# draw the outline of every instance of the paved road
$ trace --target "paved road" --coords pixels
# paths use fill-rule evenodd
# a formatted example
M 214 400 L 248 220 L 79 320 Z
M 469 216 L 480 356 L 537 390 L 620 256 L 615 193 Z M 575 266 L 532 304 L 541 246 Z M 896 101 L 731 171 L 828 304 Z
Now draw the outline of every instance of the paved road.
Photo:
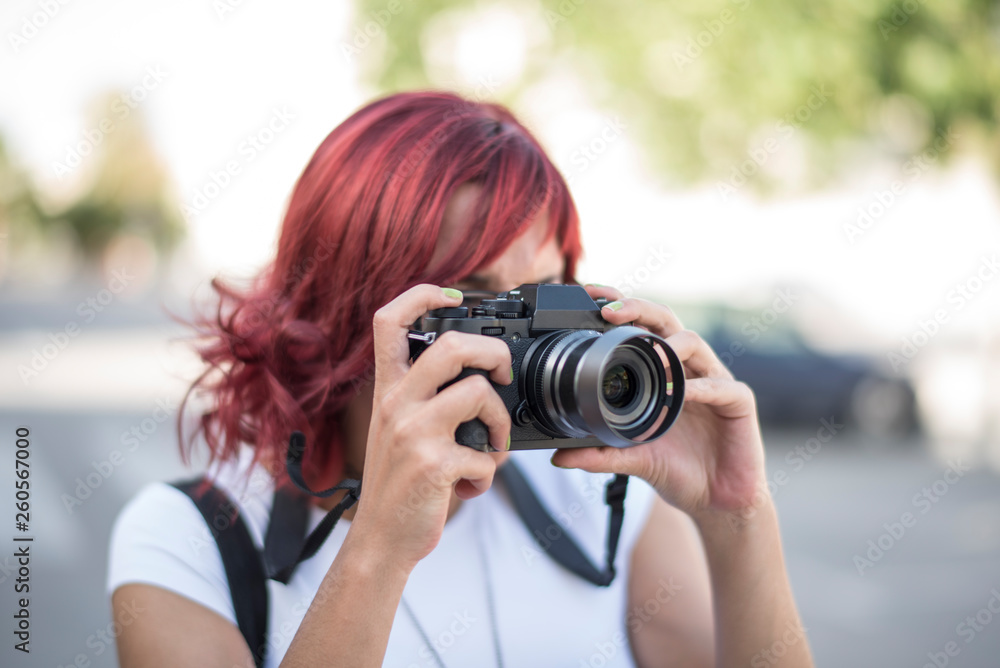
M 782 434 L 768 436 L 768 461 L 771 480 L 779 479 L 778 469 L 787 473 L 787 484 L 776 487 L 775 498 L 779 509 L 790 576 L 820 666 L 920 667 L 930 660 L 928 653 L 938 655 L 949 641 L 955 641 L 960 652 L 947 665 L 980 668 L 1000 666 L 1000 619 L 974 633 L 955 630 L 969 615 L 975 616 L 1000 589 L 1000 476 L 985 470 L 946 474 L 949 466 L 926 455 L 918 443 L 880 451 L 860 447 L 857 438 L 845 433 L 826 445 L 798 471 L 785 458 L 793 448 L 805 445 L 811 434 Z M 869 555 L 869 539 L 890 549 Z M 910 513 L 909 526 L 902 526 L 903 513 Z M 993 600 L 993 609 L 1000 609 L 1000 600 Z
M 917 443 L 878 451 L 859 446 L 857 437 L 845 432 L 820 448 L 809 461 L 785 458 L 797 446 L 806 447 L 810 432 L 777 432 L 767 434 L 769 469 L 781 518 L 789 570 L 816 656 L 820 666 L 924 666 L 928 652 L 939 652 L 953 639 L 961 651 L 948 665 L 968 668 L 1000 665 L 1000 620 L 961 635 L 955 627 L 985 607 L 1000 583 L 1000 477 L 983 470 L 963 472 L 938 500 L 914 502 L 914 497 L 944 478 L 945 465 L 929 457 Z M 176 456 L 172 423 L 160 427 L 70 514 L 60 497 L 75 492 L 77 478 L 84 479 L 119 444 L 122 433 L 148 417 L 150 413 L 60 414 L 21 411 L 16 414 L 0 413 L 0 461 L 11 461 L 13 428 L 20 423 L 30 425 L 33 435 L 35 557 L 32 563 L 32 651 L 29 662 L 12 652 L 9 632 L 3 632 L 0 666 L 64 666 L 81 654 L 95 667 L 115 665 L 113 653 L 100 642 L 99 631 L 109 625 L 109 614 L 103 592 L 107 540 L 113 516 L 125 501 L 148 480 L 175 477 L 183 473 Z M 853 557 L 868 552 L 867 540 L 879 541 L 884 525 L 898 522 L 905 511 L 913 514 L 914 521 L 884 554 L 860 575 Z M 10 626 L 10 582 L 1 582 L 3 627 Z

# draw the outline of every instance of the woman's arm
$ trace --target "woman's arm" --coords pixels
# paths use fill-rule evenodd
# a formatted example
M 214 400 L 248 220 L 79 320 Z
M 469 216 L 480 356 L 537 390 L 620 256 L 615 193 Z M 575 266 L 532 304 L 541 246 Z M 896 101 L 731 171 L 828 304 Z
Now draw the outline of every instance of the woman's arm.
M 512 380 L 509 349 L 501 340 L 451 331 L 441 336 L 410 366 L 406 336 L 408 326 L 429 310 L 461 303 L 461 293 L 425 284 L 412 288 L 379 310 L 374 319 L 376 365 L 372 416 L 365 453 L 362 496 L 344 542 L 324 578 L 280 666 L 378 666 L 382 664 L 394 616 L 410 572 L 439 543 L 453 494 L 467 500 L 488 490 L 497 467 L 494 456 L 455 444 L 454 435 L 458 424 L 479 417 L 489 428 L 491 445 L 504 451 L 509 443 L 510 422 L 504 403 L 485 377 L 476 374 L 436 391 L 467 366 L 486 370 L 495 382 L 506 384 Z M 133 600 L 140 611 L 136 622 L 124 628 L 118 641 L 122 667 L 186 665 L 253 668 L 250 650 L 233 624 L 199 604 L 153 585 L 129 585 L 118 588 L 112 600 L 116 613 Z M 412 490 L 420 489 L 420 503 L 412 502 Z
M 694 520 L 703 543 L 711 582 L 714 607 L 716 664 L 809 668 L 813 665 L 804 631 L 798 617 L 784 565 L 775 509 L 767 493 L 763 446 L 753 394 L 747 385 L 736 381 L 703 339 L 684 328 L 669 308 L 641 299 L 625 299 L 613 288 L 587 286 L 591 295 L 618 299 L 601 310 L 606 320 L 615 324 L 633 322 L 665 338 L 684 364 L 686 383 L 684 408 L 676 423 L 665 435 L 651 442 L 627 448 L 602 447 L 559 450 L 553 458 L 555 464 L 595 472 L 627 473 L 643 478 L 655 488 L 662 499 Z M 658 549 L 662 563 L 646 554 L 638 578 L 647 580 L 669 560 L 669 534 L 665 532 Z M 646 665 L 669 665 L 669 655 L 662 655 Z
M 354 531 L 353 525 L 338 555 L 321 584 L 281 664 L 282 668 L 293 666 L 381 666 L 396 610 L 410 572 L 398 563 L 391 550 L 384 549 L 351 535 Z
M 378 666 L 382 663 L 393 619 L 410 572 L 439 542 L 454 491 L 465 500 L 488 490 L 497 466 L 492 456 L 455 444 L 454 435 L 458 424 L 479 416 L 489 427 L 491 443 L 498 450 L 506 450 L 511 422 L 501 399 L 483 375 L 466 378 L 438 393 L 438 388 L 470 366 L 487 370 L 494 382 L 511 383 L 510 350 L 501 341 L 477 335 L 448 332 L 440 337 L 410 366 L 406 335 L 411 324 L 427 311 L 461 301 L 461 293 L 426 284 L 415 286 L 379 310 L 374 319 L 376 369 L 372 419 L 368 434 L 363 473 L 364 485 L 358 508 L 341 552 L 328 572 L 287 653 L 281 667 L 327 665 Z M 420 488 L 421 503 L 412 504 L 412 490 Z
M 742 516 L 704 518 L 697 524 L 658 498 L 633 553 L 627 619 L 631 644 L 637 665 L 643 668 L 706 668 L 710 666 L 811 666 L 808 649 L 786 576 L 773 504 L 763 502 L 747 520 Z
M 112 594 L 112 619 L 120 624 L 120 632 L 115 640 L 120 668 L 174 668 L 178 666 L 197 666 L 235 668 L 253 668 L 254 664 L 248 647 L 237 626 L 213 610 L 175 592 L 153 585 L 136 583 L 121 585 Z
M 749 665 L 753 668 L 774 667 L 805 668 L 813 665 L 805 632 L 798 614 L 787 576 L 781 545 L 777 516 L 772 501 L 768 498 L 754 509 L 753 516 L 746 520 L 740 515 L 726 517 L 718 514 L 703 514 L 696 518 L 706 550 L 711 577 L 717 634 L 717 666 Z
M 395 612 L 408 576 L 390 556 L 391 552 L 375 550 L 352 538 L 350 532 L 317 592 L 281 664 L 287 666 L 381 665 Z M 118 588 L 112 597 L 113 619 L 124 621 L 117 642 L 120 667 L 173 668 L 177 666 L 200 666 L 226 668 L 253 668 L 255 664 L 245 640 L 235 625 L 211 609 L 172 591 L 150 584 L 127 584 Z
M 714 665 L 713 627 L 711 589 L 708 568 L 697 529 L 689 517 L 657 497 L 644 527 L 634 547 L 629 577 L 626 625 L 635 662 L 639 668 L 708 668 Z

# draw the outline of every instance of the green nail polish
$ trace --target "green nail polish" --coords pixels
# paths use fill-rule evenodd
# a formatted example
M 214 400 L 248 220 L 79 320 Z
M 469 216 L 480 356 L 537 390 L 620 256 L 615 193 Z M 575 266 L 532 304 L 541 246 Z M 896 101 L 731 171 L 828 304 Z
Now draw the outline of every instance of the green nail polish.
M 614 301 L 606 304 L 603 308 L 611 309 L 613 311 L 618 311 L 624 306 L 623 302 L 619 301 Z
M 514 379 L 514 372 L 512 366 L 510 369 L 510 380 L 513 381 Z
M 590 282 L 592 283 L 586 283 L 585 286 L 590 286 L 602 288 L 607 287 L 606 285 L 598 283 Z
M 462 299 L 463 295 L 461 291 L 453 288 L 442 288 L 443 293 L 448 297 L 452 299 Z
M 508 436 L 506 445 L 505 450 L 509 451 L 510 450 L 511 442 L 511 437 L 509 433 Z

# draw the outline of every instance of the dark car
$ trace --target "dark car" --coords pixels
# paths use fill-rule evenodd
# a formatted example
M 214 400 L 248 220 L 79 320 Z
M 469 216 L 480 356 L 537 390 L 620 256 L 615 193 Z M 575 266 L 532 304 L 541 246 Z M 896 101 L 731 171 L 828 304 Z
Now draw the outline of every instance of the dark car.
M 747 383 L 755 392 L 761 422 L 772 424 L 813 424 L 822 418 L 834 417 L 839 421 L 871 435 L 903 436 L 912 432 L 917 426 L 915 393 L 908 379 L 887 374 L 876 359 L 857 355 L 841 355 L 822 352 L 810 346 L 786 318 L 776 318 L 769 324 L 745 312 L 718 308 L 702 312 L 703 323 L 697 329 L 737 378 Z

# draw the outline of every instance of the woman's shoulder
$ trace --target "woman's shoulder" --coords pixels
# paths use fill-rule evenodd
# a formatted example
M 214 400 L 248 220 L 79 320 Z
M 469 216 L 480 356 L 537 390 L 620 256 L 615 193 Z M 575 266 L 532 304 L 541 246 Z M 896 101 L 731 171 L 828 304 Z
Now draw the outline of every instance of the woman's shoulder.
M 189 496 L 167 482 L 153 482 L 144 486 L 127 502 L 116 518 L 111 532 L 106 589 L 109 596 L 120 586 L 130 583 L 152 584 L 181 594 L 213 610 L 233 622 L 235 616 L 225 572 L 215 540 L 215 533 Z M 243 458 L 232 464 L 220 467 L 210 474 L 213 481 L 237 506 L 257 547 L 262 546 L 265 521 L 270 509 L 270 482 L 263 483 L 256 475 L 247 476 L 247 461 Z

